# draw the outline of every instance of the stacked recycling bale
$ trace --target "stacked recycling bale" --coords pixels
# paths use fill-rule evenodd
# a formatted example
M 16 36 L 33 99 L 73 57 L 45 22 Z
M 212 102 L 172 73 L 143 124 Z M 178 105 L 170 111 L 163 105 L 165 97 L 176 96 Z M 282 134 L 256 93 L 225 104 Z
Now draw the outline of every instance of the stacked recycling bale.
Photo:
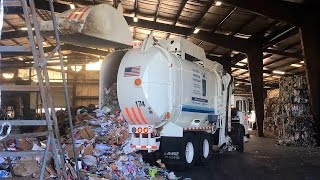
M 310 112 L 309 93 L 307 85 L 307 81 L 305 76 L 288 76 L 290 77 L 285 77 L 280 80 L 279 89 L 279 93 L 278 97 L 274 96 L 269 96 L 265 101 L 265 113 L 264 130 L 266 135 L 277 138 L 280 144 L 292 145 L 299 146 L 311 146 L 315 145 L 314 133 L 313 124 L 313 119 Z
M 277 138 L 279 133 L 278 130 L 279 130 L 278 126 L 280 122 L 280 120 L 279 122 L 277 117 L 276 119 L 275 112 L 279 109 L 278 98 L 279 97 L 270 97 L 268 96 L 265 101 L 265 109 L 264 128 L 264 134 L 269 137 Z

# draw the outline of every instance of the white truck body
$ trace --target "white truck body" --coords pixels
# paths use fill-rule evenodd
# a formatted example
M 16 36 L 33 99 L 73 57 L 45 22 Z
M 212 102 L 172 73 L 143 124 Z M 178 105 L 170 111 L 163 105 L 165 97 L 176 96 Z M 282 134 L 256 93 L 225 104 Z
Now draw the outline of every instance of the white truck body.
M 165 136 L 170 137 L 183 137 L 184 132 L 189 131 L 201 131 L 213 133 L 218 129 L 220 130 L 219 145 L 228 144 L 229 138 L 226 134 L 231 128 L 231 123 L 226 120 L 230 115 L 231 91 L 231 76 L 225 72 L 220 64 L 211 61 L 205 58 L 204 50 L 197 46 L 183 39 L 174 39 L 162 40 L 155 42 L 152 37 L 148 37 L 145 41 L 142 47 L 137 49 L 132 49 L 125 53 L 118 68 L 117 83 L 118 98 L 120 107 L 125 118 L 130 125 L 129 130 L 132 136 L 133 147 L 137 149 L 158 150 L 160 143 L 156 142 L 156 138 Z M 148 128 L 147 137 L 140 133 L 140 136 L 135 136 L 139 127 L 142 129 Z M 186 56 L 192 57 L 194 61 L 183 59 Z M 138 85 L 134 84 L 136 80 L 142 83 Z M 151 137 L 151 134 L 159 135 Z
M 155 154 L 160 153 L 161 157 L 167 168 L 174 169 L 181 167 L 192 167 L 197 160 L 203 164 L 210 159 L 213 144 L 222 147 L 237 144 L 239 151 L 243 151 L 242 127 L 238 124 L 231 124 L 231 94 L 233 88 L 231 76 L 223 70 L 222 65 L 207 59 L 203 49 L 183 39 L 169 39 L 156 41 L 150 34 L 144 41 L 141 48 L 124 51 L 116 51 L 109 54 L 102 63 L 100 72 L 99 93 L 99 103 L 100 109 L 104 103 L 107 89 L 117 82 L 117 89 L 118 99 L 121 111 L 129 125 L 129 131 L 131 135 L 132 147 L 137 150 L 146 150 Z M 125 48 L 132 47 L 132 36 L 125 20 L 119 11 L 108 5 L 103 4 L 94 6 L 83 7 L 67 11 L 58 16 L 58 25 L 62 34 L 61 39 L 65 42 L 80 46 L 100 48 Z M 41 26 L 43 31 L 53 31 L 50 22 L 43 22 Z
M 105 90 L 116 81 L 118 99 L 121 111 L 125 119 L 129 124 L 129 132 L 131 136 L 132 148 L 149 152 L 160 152 L 165 163 L 170 169 L 175 169 L 176 160 L 190 168 L 196 159 L 203 162 L 207 160 L 214 144 L 220 147 L 232 147 L 234 139 L 241 152 L 243 151 L 243 129 L 240 124 L 236 125 L 231 124 L 231 106 L 233 86 L 231 77 L 219 63 L 207 60 L 203 49 L 183 39 L 169 39 L 156 41 L 150 34 L 144 41 L 141 48 L 137 48 L 126 51 L 110 53 L 102 64 L 100 74 L 100 106 L 104 104 Z M 185 146 L 186 150 L 182 150 L 180 146 Z M 200 153 L 202 155 L 195 155 L 195 151 Z M 113 75 L 117 72 L 116 79 Z

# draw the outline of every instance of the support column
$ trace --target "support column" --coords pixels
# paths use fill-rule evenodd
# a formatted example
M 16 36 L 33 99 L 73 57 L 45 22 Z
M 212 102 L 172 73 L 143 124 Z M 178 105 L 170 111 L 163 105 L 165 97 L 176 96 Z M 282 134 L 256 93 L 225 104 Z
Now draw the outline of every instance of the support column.
M 320 35 L 319 37 L 320 31 L 320 22 L 314 20 L 314 17 L 318 17 L 316 13 L 312 14 L 308 14 L 305 18 L 302 26 L 300 29 L 300 33 L 303 51 L 305 59 L 304 60 L 306 68 L 306 72 L 308 83 L 310 93 L 311 107 L 312 114 L 315 122 L 315 128 L 317 144 L 320 145 L 320 94 L 319 96 L 320 90 Z
M 223 66 L 224 70 L 230 74 L 231 75 L 232 74 L 231 69 L 231 58 L 229 57 L 222 57 L 220 61 L 216 61 L 219 63 Z
M 248 60 L 249 70 L 251 81 L 251 85 L 253 97 L 253 101 L 255 109 L 257 123 L 258 133 L 259 137 L 263 136 L 263 127 L 264 113 L 264 109 L 263 86 L 263 58 L 262 43 L 254 43 L 246 52 Z

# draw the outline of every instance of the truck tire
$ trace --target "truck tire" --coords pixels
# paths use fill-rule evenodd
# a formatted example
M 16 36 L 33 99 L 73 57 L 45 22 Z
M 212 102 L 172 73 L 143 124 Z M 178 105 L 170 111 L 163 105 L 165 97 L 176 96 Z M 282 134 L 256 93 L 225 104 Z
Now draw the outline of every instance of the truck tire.
M 194 136 L 190 133 L 185 133 L 183 138 L 174 138 L 175 140 L 170 143 L 162 144 L 163 146 L 163 150 L 162 148 L 163 154 L 163 161 L 166 166 L 167 169 L 174 171 L 181 171 L 192 168 L 196 162 L 197 156 L 196 150 L 197 146 L 196 145 Z M 174 152 L 174 156 L 169 156 L 170 152 Z
M 212 155 L 212 138 L 210 134 L 206 133 L 201 133 L 199 136 L 199 148 L 198 146 L 199 152 L 199 161 L 200 165 L 204 165 L 211 159 Z
M 238 123 L 233 123 L 232 126 L 232 130 L 230 134 L 231 139 L 233 144 L 236 148 L 237 151 L 239 152 L 243 152 L 244 150 L 244 138 L 243 140 L 245 133 L 244 134 L 244 129 L 243 125 L 242 125 Z

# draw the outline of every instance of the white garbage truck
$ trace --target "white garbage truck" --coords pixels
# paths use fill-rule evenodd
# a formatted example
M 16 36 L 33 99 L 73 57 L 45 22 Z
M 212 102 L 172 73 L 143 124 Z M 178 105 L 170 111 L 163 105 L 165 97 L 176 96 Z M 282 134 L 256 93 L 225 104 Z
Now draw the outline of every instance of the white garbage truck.
M 196 164 L 205 164 L 210 158 L 213 146 L 224 147 L 235 147 L 237 151 L 244 152 L 244 127 L 237 121 L 232 122 L 231 109 L 231 96 L 233 92 L 233 86 L 232 77 L 223 68 L 221 64 L 207 59 L 203 49 L 182 38 L 157 40 L 150 34 L 144 41 L 141 48 L 136 48 L 125 51 L 117 51 L 109 54 L 102 64 L 100 74 L 100 105 L 104 104 L 106 90 L 114 83 L 117 83 L 117 91 L 119 104 L 124 118 L 129 124 L 129 132 L 131 136 L 132 148 L 144 152 L 144 159 L 151 162 L 160 159 L 164 162 L 167 168 L 174 170 L 190 168 Z
M 208 60 L 203 49 L 182 38 L 174 39 L 155 40 L 152 36 L 148 36 L 144 41 L 141 48 L 137 48 L 109 53 L 101 65 L 100 77 L 99 102 L 100 107 L 104 104 L 107 90 L 117 82 L 117 89 L 118 99 L 123 116 L 128 123 L 132 142 L 132 148 L 144 152 L 144 159 L 152 162 L 160 158 L 169 169 L 183 169 L 192 167 L 196 163 L 204 164 L 210 159 L 213 145 L 223 148 L 228 147 L 234 147 L 242 153 L 244 146 L 243 142 L 244 128 L 238 121 L 232 121 L 233 117 L 231 113 L 231 96 L 233 92 L 233 84 L 231 75 L 227 73 L 219 63 Z M 118 10 L 106 4 L 71 9 L 58 15 L 57 19 L 62 42 L 79 46 L 99 48 L 127 48 L 132 47 L 132 36 L 119 5 Z M 53 31 L 52 21 L 43 21 L 41 25 L 41 31 Z

